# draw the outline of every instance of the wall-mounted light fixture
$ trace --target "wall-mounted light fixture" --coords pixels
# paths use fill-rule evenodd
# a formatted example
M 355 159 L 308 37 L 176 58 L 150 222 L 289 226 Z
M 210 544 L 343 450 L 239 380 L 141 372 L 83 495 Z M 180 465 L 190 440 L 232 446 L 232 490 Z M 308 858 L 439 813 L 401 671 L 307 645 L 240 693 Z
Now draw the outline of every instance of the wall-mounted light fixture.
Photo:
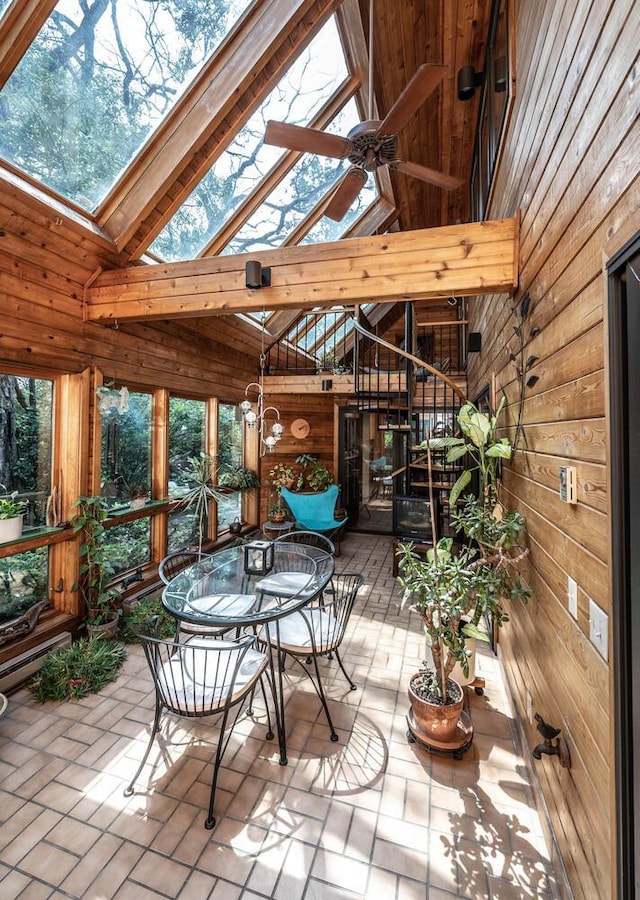
M 245 279 L 247 288 L 256 289 L 263 287 L 267 287 L 271 285 L 271 269 L 267 267 L 263 268 L 261 264 L 258 260 L 247 260 L 245 268 Z
M 469 353 L 476 353 L 481 351 L 481 332 L 469 332 L 468 337 L 468 344 L 467 349 Z
M 476 88 L 482 85 L 484 80 L 484 72 L 477 72 L 472 65 L 467 65 L 459 70 L 457 76 L 457 89 L 458 99 L 462 101 L 467 101 L 473 98 Z

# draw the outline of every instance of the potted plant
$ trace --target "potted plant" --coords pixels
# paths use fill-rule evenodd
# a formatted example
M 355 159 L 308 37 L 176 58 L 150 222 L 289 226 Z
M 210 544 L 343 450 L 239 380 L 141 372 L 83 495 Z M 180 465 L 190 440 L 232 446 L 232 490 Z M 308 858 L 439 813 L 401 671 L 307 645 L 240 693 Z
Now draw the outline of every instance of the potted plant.
M 27 501 L 17 499 L 18 495 L 17 490 L 0 497 L 0 542 L 4 542 L 17 540 L 22 536 L 23 517 L 28 505 Z
M 432 658 L 431 663 L 425 661 L 422 668 L 411 679 L 408 690 L 410 703 L 409 722 L 410 734 L 426 746 L 462 752 L 471 741 L 473 731 L 469 720 L 461 724 L 464 698 L 461 686 L 451 677 L 456 663 L 467 673 L 470 653 L 465 642 L 468 636 L 483 636 L 474 625 L 464 622 L 474 609 L 480 580 L 478 569 L 472 565 L 475 551 L 466 547 L 457 555 L 453 553 L 452 538 L 443 538 L 427 553 L 425 561 L 414 553 L 411 542 L 398 547 L 400 575 L 399 580 L 403 590 L 403 605 L 409 600 L 421 619 Z
M 134 484 L 130 486 L 129 493 L 130 499 L 129 504 L 131 509 L 139 509 L 145 506 L 148 498 L 149 490 L 147 483 L 141 483 L 139 484 Z
M 295 484 L 299 483 L 299 479 L 292 465 L 282 463 L 278 463 L 272 467 L 269 473 L 270 482 L 275 494 L 276 498 L 275 502 L 271 504 L 268 511 L 269 519 L 274 522 L 283 522 L 286 518 L 286 510 L 280 490 L 284 487 L 291 489 Z
M 310 489 L 314 492 L 321 492 L 327 489 L 333 482 L 333 476 L 327 467 L 320 462 L 316 462 L 307 476 L 307 483 Z
M 193 508 L 197 522 L 198 532 L 198 551 L 202 553 L 203 544 L 208 531 L 209 507 L 211 502 L 220 502 L 224 495 L 215 487 L 216 473 L 215 460 L 212 456 L 203 453 L 198 457 L 189 458 L 190 470 L 187 475 L 189 489 L 179 500 L 179 505 L 187 509 Z
M 503 396 L 495 414 L 481 412 L 471 403 L 464 404 L 457 417 L 461 433 L 459 437 L 435 437 L 424 443 L 428 449 L 448 448 L 447 461 L 452 462 L 466 456 L 472 464 L 462 472 L 451 491 L 449 502 L 453 509 L 461 493 L 472 481 L 474 471 L 478 478 L 478 493 L 465 496 L 463 507 L 452 514 L 456 528 L 479 547 L 482 556 L 476 562 L 477 567 L 487 567 L 484 589 L 480 596 L 485 601 L 476 603 L 473 620 L 477 626 L 483 613 L 489 613 L 497 626 L 508 620 L 503 603 L 506 599 L 527 601 L 531 590 L 520 581 L 518 566 L 528 554 L 528 549 L 522 543 L 525 526 L 524 518 L 518 511 L 508 509 L 500 502 L 498 494 L 502 460 L 512 459 L 513 448 L 507 436 L 498 437 L 499 421 L 507 399 Z
M 220 487 L 224 487 L 234 491 L 242 491 L 260 487 L 260 478 L 255 470 L 236 465 L 230 467 L 219 475 L 218 483 Z
M 73 504 L 74 513 L 71 518 L 70 524 L 75 533 L 82 532 L 82 542 L 79 548 L 80 565 L 78 581 L 72 585 L 72 590 L 79 590 L 84 600 L 88 618 L 87 627 L 90 636 L 98 635 L 111 636 L 116 633 L 118 622 L 118 614 L 113 605 L 113 601 L 119 593 L 107 586 L 113 570 L 102 540 L 105 529 L 104 523 L 108 513 L 106 502 L 101 496 L 81 496 Z

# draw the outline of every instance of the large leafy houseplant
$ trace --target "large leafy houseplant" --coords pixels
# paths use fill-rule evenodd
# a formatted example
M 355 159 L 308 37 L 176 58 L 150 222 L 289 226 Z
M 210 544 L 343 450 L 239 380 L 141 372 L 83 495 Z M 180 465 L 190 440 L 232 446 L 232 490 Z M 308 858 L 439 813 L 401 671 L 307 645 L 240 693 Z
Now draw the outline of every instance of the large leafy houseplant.
M 211 502 L 220 502 L 223 498 L 223 494 L 215 487 L 216 475 L 216 463 L 215 458 L 203 452 L 200 456 L 189 458 L 190 468 L 186 476 L 189 488 L 179 499 L 179 505 L 188 510 L 193 510 L 197 524 L 198 534 L 198 549 L 201 554 L 208 530 L 209 512 Z
M 433 667 L 425 663 L 420 673 L 420 686 L 425 699 L 442 704 L 450 703 L 450 676 L 457 662 L 467 674 L 470 654 L 465 639 L 472 636 L 486 638 L 475 625 L 465 621 L 473 612 L 481 579 L 478 567 L 473 565 L 475 551 L 465 547 L 459 555 L 453 554 L 451 538 L 441 538 L 435 546 L 427 552 L 425 561 L 413 551 L 412 543 L 400 544 L 398 548 L 400 575 L 399 579 L 403 592 L 402 605 L 411 600 L 411 607 L 421 618 L 426 639 L 431 651 Z

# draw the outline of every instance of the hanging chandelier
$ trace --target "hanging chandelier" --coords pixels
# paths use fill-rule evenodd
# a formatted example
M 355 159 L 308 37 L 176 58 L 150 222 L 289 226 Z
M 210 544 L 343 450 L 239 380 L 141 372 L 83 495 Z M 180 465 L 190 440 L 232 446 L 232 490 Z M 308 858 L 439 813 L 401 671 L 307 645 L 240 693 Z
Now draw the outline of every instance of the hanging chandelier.
M 280 422 L 280 413 L 274 406 L 266 406 L 263 383 L 263 376 L 265 361 L 264 353 L 260 355 L 260 381 L 249 383 L 245 389 L 245 399 L 240 404 L 240 408 L 243 414 L 244 421 L 248 428 L 257 429 L 260 437 L 260 455 L 263 456 L 268 452 L 272 454 L 285 429 Z M 255 394 L 254 403 L 249 398 L 250 394 Z

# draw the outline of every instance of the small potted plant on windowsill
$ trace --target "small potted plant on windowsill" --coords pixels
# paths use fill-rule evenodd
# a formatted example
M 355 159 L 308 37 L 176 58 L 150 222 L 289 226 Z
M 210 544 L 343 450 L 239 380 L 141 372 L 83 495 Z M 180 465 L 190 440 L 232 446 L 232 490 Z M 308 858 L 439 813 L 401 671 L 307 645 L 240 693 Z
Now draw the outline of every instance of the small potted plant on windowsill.
M 23 525 L 23 517 L 28 505 L 27 501 L 17 499 L 18 495 L 17 490 L 0 497 L 0 543 L 17 540 L 21 537 Z
M 73 505 L 74 511 L 70 524 L 75 533 L 82 532 L 82 542 L 79 548 L 80 565 L 78 581 L 72 585 L 72 590 L 79 590 L 84 600 L 87 614 L 87 629 L 90 636 L 113 636 L 117 633 L 118 615 L 112 604 L 119 593 L 107 586 L 113 571 L 101 538 L 105 530 L 104 522 L 108 514 L 105 500 L 99 496 L 80 496 Z

